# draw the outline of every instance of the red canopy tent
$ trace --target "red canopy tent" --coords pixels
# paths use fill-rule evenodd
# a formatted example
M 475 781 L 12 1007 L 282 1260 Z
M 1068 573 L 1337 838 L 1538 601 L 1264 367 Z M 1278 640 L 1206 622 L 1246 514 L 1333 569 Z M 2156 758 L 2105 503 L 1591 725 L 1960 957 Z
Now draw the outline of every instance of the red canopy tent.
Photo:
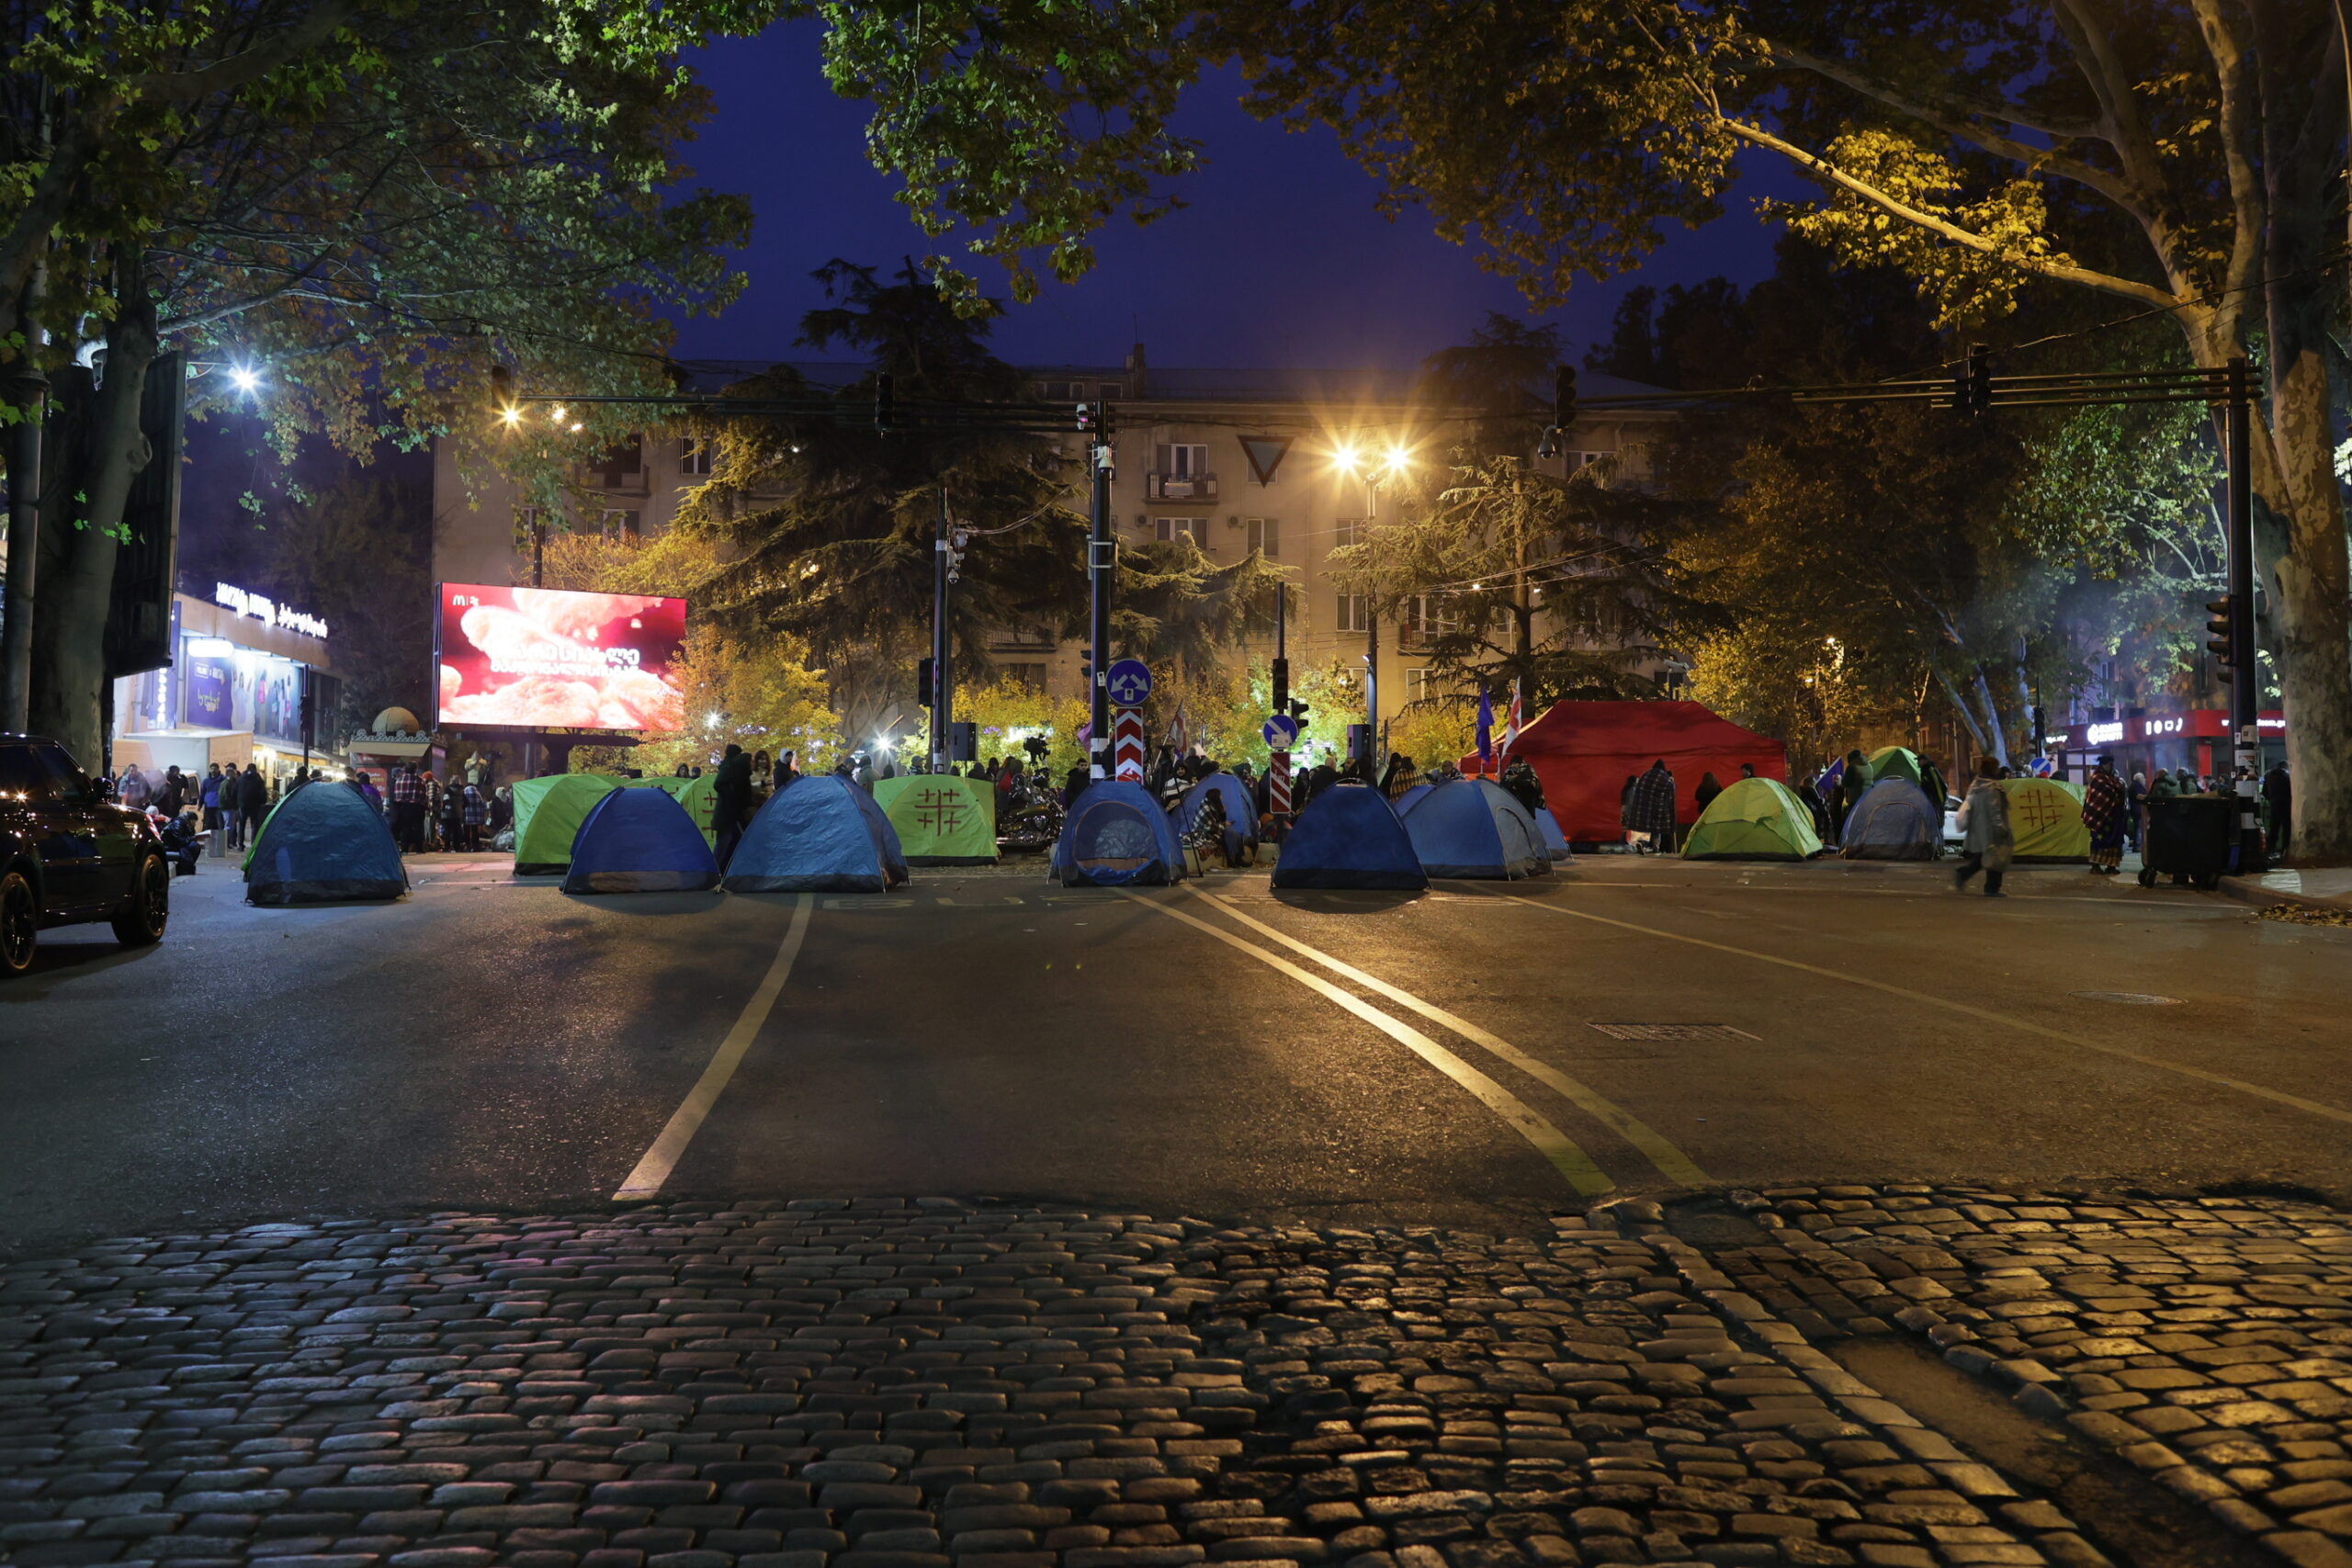
M 1788 773 L 1783 743 L 1731 723 L 1694 701 L 1562 701 L 1552 705 L 1521 734 L 1510 753 L 1532 762 L 1544 786 L 1548 806 L 1568 840 L 1610 842 L 1622 837 L 1620 797 L 1626 778 L 1662 760 L 1676 777 L 1678 823 L 1687 826 L 1698 817 L 1693 794 L 1702 775 L 1712 772 L 1725 787 L 1741 776 L 1741 763 L 1752 763 L 1759 775 L 1786 782 Z M 1463 760 L 1465 773 L 1478 765 L 1475 756 Z

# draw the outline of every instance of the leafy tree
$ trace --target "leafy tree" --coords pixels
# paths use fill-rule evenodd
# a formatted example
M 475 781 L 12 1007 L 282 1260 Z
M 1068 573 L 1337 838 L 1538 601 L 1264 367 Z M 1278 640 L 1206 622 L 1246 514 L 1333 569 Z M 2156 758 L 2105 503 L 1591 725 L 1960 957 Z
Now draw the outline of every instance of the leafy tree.
M 999 761 L 1010 755 L 1025 773 L 1035 766 L 1020 743 L 1033 734 L 1048 741 L 1043 764 L 1057 785 L 1069 768 L 1084 764 L 1088 759 L 1078 734 L 1089 722 L 1089 705 L 1081 695 L 1057 696 L 1021 682 L 1006 679 L 956 694 L 956 711 L 959 719 L 978 726 L 979 757 Z
M 199 404 L 244 398 L 227 368 L 251 366 L 282 446 L 316 432 L 353 453 L 485 423 L 481 384 L 493 359 L 556 385 L 616 392 L 658 385 L 663 310 L 715 308 L 734 291 L 722 257 L 747 231 L 744 204 L 719 194 L 677 197 L 677 150 L 708 106 L 677 58 L 718 30 L 758 27 L 775 7 L 715 0 L 673 4 L 415 0 L 366 8 L 330 0 L 227 0 L 182 7 L 11 6 L 6 35 L 20 41 L 0 85 L 0 367 L 12 413 L 29 406 L 42 371 L 50 384 L 31 676 L 31 722 L 90 757 L 98 751 L 102 635 L 126 492 L 149 457 L 135 423 L 148 366 L 169 348 L 219 367 L 194 387 Z M 587 417 L 550 443 L 549 462 L 570 463 L 608 437 Z
M 1262 112 L 1332 125 L 1397 204 L 1426 206 L 1447 238 L 1476 236 L 1538 302 L 1556 302 L 1577 273 L 1604 277 L 1651 253 L 1667 222 L 1701 223 L 1718 215 L 1744 150 L 1770 154 L 1820 184 L 1820 200 L 1766 209 L 1849 262 L 1894 268 L 1921 289 L 1943 326 L 1977 328 L 2049 289 L 2170 321 L 2191 362 L 2209 369 L 2250 354 L 2262 381 L 2253 454 L 2257 557 L 2270 601 L 2266 627 L 2290 708 L 2299 842 L 2321 858 L 2352 854 L 2352 603 L 2342 491 L 2335 471 L 2344 286 L 2345 61 L 2332 7 L 2314 0 L 2243 6 L 2208 0 L 2189 4 L 1850 6 L 1779 2 L 1686 6 L 1664 0 L 1507 7 L 1412 0 L 1303 0 L 1291 6 L 1221 7 L 1210 48 L 1241 59 Z

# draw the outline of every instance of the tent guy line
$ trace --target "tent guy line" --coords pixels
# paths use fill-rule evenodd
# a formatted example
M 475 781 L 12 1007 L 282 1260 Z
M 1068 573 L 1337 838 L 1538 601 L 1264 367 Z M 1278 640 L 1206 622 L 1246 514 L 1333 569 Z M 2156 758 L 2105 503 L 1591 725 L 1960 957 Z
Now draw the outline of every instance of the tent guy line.
M 1442 1026 L 1538 1080 L 1632 1144 L 1668 1180 L 1692 1189 L 1711 1185 L 1711 1179 L 1672 1142 L 1591 1087 L 1530 1055 L 1483 1028 L 1242 913 L 1219 896 L 1191 888 L 1193 895 L 1219 907 L 1228 917 Z
M 1205 920 L 1130 891 L 1122 890 L 1122 895 L 1145 908 L 1201 931 L 1246 953 L 1340 1006 L 1397 1041 L 1475 1096 L 1548 1160 L 1580 1195 L 1593 1197 L 1614 1190 L 1615 1182 L 1558 1128 L 1500 1085 L 1440 1043 L 1385 1011 L 1264 948 Z
M 2024 1019 L 1842 971 L 1611 918 L 1511 894 L 1488 894 L 1481 896 L 1518 903 L 1572 918 L 1771 964 L 1871 989 L 2155 1069 L 2198 1079 L 2340 1122 L 2352 1123 L 2352 1111 L 2303 1098 L 2233 1077 L 2037 1024 Z
M 639 1201 L 653 1199 L 667 1181 L 770 1014 L 786 984 L 804 942 L 814 901 L 808 893 L 795 895 L 792 919 L 770 968 L 704 1071 L 672 1117 L 612 1198 L 615 1202 Z

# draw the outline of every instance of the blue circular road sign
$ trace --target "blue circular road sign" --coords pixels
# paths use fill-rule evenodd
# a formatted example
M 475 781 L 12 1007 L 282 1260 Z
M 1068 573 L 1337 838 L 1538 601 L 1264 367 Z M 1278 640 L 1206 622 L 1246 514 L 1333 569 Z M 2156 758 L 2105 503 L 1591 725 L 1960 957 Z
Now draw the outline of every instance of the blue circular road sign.
M 1270 748 L 1278 750 L 1290 750 L 1296 739 L 1300 730 L 1296 718 L 1288 715 L 1276 715 L 1270 717 L 1263 726 L 1261 732 Z
M 1110 702 L 1117 707 L 1140 707 L 1148 697 L 1153 687 L 1153 678 L 1147 664 L 1136 659 L 1122 659 L 1111 664 L 1106 675 L 1105 684 Z

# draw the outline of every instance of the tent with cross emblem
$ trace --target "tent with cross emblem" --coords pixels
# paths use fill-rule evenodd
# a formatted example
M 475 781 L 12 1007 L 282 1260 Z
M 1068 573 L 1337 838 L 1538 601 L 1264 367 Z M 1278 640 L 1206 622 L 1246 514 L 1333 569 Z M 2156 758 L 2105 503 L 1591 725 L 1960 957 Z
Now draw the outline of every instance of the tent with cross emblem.
M 989 780 L 967 778 L 950 774 L 915 774 L 876 781 L 873 795 L 897 833 L 908 864 L 919 866 L 989 864 L 998 861 L 995 823 L 995 786 Z
M 1998 781 L 2007 796 L 2015 844 L 2014 856 L 2018 862 L 2061 863 L 2087 863 L 2090 849 L 2089 831 L 2083 817 L 2083 786 L 2050 778 L 2024 776 Z

